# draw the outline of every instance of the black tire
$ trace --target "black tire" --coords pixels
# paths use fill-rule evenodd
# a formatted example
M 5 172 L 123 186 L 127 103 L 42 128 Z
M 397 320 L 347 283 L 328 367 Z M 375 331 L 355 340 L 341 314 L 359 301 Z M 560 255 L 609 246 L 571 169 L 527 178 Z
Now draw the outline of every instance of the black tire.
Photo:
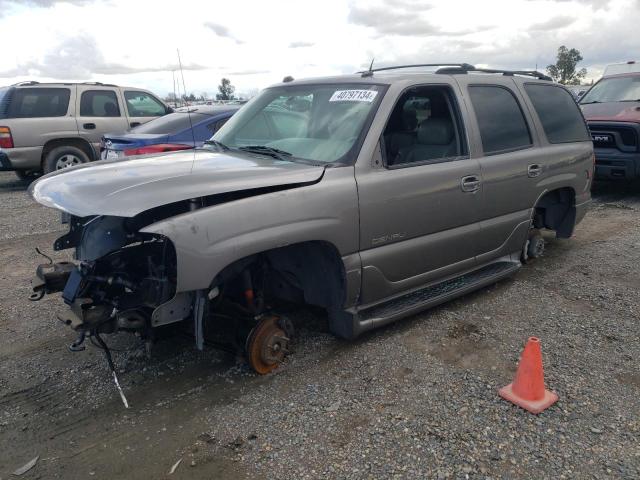
M 86 153 L 78 147 L 70 146 L 61 146 L 53 149 L 46 155 L 43 164 L 43 169 L 45 174 L 71 166 L 89 162 L 90 160 Z
M 15 170 L 14 172 L 18 178 L 22 181 L 32 181 L 36 178 L 38 177 L 40 172 L 29 170 Z

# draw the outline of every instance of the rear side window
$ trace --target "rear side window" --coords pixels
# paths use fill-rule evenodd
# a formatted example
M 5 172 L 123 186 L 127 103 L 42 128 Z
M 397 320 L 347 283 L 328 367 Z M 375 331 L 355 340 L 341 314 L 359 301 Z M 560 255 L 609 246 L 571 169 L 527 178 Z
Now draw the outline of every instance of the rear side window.
M 132 132 L 143 134 L 163 134 L 167 135 L 174 134 L 190 129 L 192 124 L 195 125 L 205 117 L 196 113 L 191 113 L 191 119 L 188 113 L 176 112 L 149 121 L 132 129 Z
M 532 84 L 525 84 L 525 90 L 530 99 L 541 122 L 546 136 L 550 143 L 561 143 L 585 141 L 590 140 L 585 123 L 577 105 L 570 93 L 562 88 L 550 85 Z
M 208 130 L 213 134 L 217 132 L 229 119 L 231 117 L 228 117 L 223 119 L 216 122 L 209 123 L 207 126 Z
M 65 116 L 68 109 L 70 94 L 70 90 L 66 88 L 16 88 L 12 93 L 6 113 L 6 118 L 30 118 L 53 117 Z
M 136 91 L 125 91 L 124 93 L 128 111 L 130 117 L 138 117 L 161 116 L 166 113 L 166 109 L 164 105 L 152 96 L 144 92 Z
M 120 112 L 116 95 L 114 91 L 106 90 L 89 90 L 82 93 L 80 105 L 80 116 L 87 117 L 120 117 Z
M 481 86 L 477 85 L 469 87 L 470 96 L 479 126 L 483 146 L 484 154 L 493 154 L 529 147 L 532 143 L 531 136 L 521 109 L 513 93 L 504 87 L 496 86 Z

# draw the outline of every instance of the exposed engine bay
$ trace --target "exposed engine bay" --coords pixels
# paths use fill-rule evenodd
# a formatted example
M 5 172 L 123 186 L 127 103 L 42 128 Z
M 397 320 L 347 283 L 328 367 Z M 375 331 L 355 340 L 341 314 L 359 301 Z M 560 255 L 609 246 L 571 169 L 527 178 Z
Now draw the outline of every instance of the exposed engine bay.
M 175 293 L 175 280 L 176 262 L 175 249 L 169 240 L 160 236 L 137 233 L 135 223 L 130 219 L 115 217 L 100 217 L 84 218 L 70 217 L 70 232 L 56 241 L 53 247 L 57 250 L 75 247 L 75 263 L 44 264 L 39 266 L 33 284 L 34 293 L 31 298 L 37 300 L 46 293 L 62 292 L 62 299 L 71 308 L 59 318 L 79 332 L 112 333 L 122 330 L 137 332 L 144 337 L 148 336 L 150 315 L 156 307 L 171 299 Z

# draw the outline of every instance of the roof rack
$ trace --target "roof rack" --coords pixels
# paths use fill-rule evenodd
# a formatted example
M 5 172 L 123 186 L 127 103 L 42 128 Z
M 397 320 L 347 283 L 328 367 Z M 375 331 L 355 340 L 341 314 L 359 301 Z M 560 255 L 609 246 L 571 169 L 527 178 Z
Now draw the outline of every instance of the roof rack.
M 467 63 L 440 63 L 438 64 L 419 64 L 405 65 L 377 68 L 359 72 L 363 77 L 372 76 L 374 72 L 385 71 L 409 68 L 430 67 L 438 67 L 435 74 L 465 74 L 470 72 L 474 72 L 498 74 L 509 76 L 517 75 L 528 76 L 543 80 L 552 81 L 551 77 L 537 71 L 521 70 L 511 70 L 493 69 L 479 68 Z
M 468 69 L 466 68 L 475 69 L 472 65 L 465 63 L 438 63 L 434 64 L 415 64 L 394 66 L 377 68 L 374 69 L 370 67 L 368 70 L 357 72 L 363 75 L 361 76 L 372 76 L 374 72 L 386 71 L 391 70 L 410 68 L 429 67 L 456 67 L 462 69 Z
M 83 82 L 81 83 L 85 85 L 89 85 L 104 86 L 114 87 L 117 85 L 111 84 L 107 84 L 100 82 Z
M 35 81 L 23 81 L 25 82 L 20 82 L 15 85 L 21 86 L 34 85 L 40 84 L 39 83 L 41 82 Z

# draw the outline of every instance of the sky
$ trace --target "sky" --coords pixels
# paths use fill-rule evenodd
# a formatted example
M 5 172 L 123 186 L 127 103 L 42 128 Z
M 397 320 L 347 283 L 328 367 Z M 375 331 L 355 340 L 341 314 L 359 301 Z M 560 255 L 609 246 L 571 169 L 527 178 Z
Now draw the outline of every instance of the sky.
M 554 61 L 559 45 L 580 50 L 584 59 L 579 66 L 587 68 L 589 80 L 598 78 L 607 64 L 640 59 L 640 0 L 388 0 L 384 1 L 334 0 L 175 0 L 0 0 L 0 27 L 3 53 L 0 57 L 0 86 L 28 80 L 47 81 L 97 81 L 147 88 L 162 96 L 173 91 L 173 70 L 177 70 L 179 48 L 187 93 L 215 95 L 221 77 L 229 78 L 239 94 L 251 95 L 288 75 L 300 78 L 351 73 L 367 67 L 373 58 L 376 66 L 413 63 L 464 62 L 492 68 L 543 69 Z M 176 72 L 182 92 L 182 76 Z

